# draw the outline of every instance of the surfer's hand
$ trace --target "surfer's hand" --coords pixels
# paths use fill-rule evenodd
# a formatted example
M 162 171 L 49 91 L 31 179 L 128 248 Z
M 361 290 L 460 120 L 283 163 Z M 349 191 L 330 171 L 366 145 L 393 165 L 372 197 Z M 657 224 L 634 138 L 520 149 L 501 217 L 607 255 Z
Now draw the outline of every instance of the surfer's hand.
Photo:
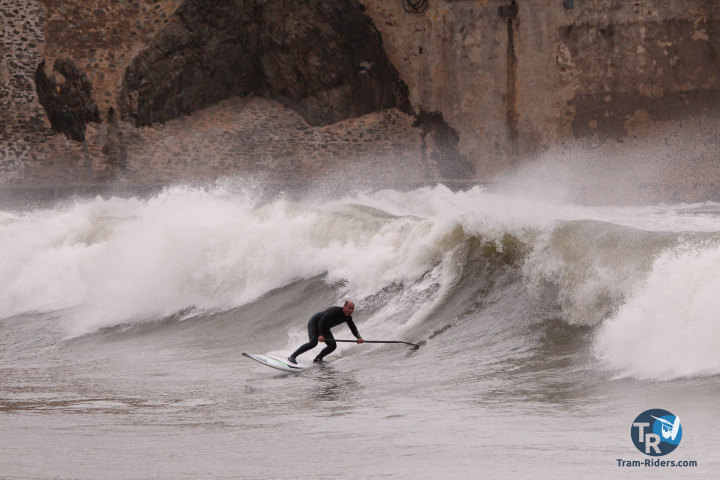
M 322 343 L 326 342 L 325 341 L 324 336 L 320 335 L 318 338 L 318 341 Z
M 362 337 L 358 337 L 357 342 L 358 344 L 362 344 L 364 341 Z

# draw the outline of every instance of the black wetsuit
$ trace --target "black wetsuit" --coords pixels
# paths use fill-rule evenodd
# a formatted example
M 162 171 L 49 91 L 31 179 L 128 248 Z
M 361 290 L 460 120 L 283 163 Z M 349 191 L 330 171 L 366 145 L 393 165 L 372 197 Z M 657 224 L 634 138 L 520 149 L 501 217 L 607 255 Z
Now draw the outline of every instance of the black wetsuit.
M 352 319 L 352 316 L 345 316 L 342 307 L 335 306 L 327 309 L 312 316 L 308 323 L 308 328 L 309 342 L 301 346 L 292 354 L 290 358 L 294 359 L 299 355 L 317 346 L 319 335 L 323 336 L 327 345 L 319 354 L 316 359 L 321 360 L 327 355 L 336 349 L 337 345 L 332 334 L 330 329 L 346 322 L 352 333 L 356 338 L 360 338 L 359 333 Z

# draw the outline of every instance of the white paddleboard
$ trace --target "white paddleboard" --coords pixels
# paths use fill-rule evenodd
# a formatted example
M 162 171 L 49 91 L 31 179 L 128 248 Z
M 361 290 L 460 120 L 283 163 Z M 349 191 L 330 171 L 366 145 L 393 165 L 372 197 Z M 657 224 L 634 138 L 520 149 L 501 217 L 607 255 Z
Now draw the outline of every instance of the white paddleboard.
M 241 354 L 264 365 L 287 372 L 301 372 L 307 369 L 309 365 L 299 364 L 293 364 L 286 359 L 278 356 L 266 354 L 243 353 Z

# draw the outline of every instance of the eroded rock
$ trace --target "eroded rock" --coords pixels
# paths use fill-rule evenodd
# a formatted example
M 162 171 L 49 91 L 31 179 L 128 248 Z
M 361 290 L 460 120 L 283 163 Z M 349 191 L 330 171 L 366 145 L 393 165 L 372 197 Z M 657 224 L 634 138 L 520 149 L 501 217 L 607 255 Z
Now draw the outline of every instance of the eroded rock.
M 149 47 L 136 57 L 126 71 L 123 83 L 120 106 L 124 118 L 130 118 L 139 126 L 172 119 L 207 106 L 230 96 L 252 93 L 276 99 L 297 110 L 310 125 L 322 125 L 392 107 L 409 111 L 406 88 L 383 50 L 380 35 L 369 18 L 363 15 L 354 1 L 290 0 L 279 2 L 256 0 L 217 2 L 206 0 L 188 0 L 178 8 L 173 19 Z
M 52 127 L 55 131 L 64 133 L 68 138 L 78 141 L 85 141 L 85 125 L 89 122 L 100 122 L 99 110 L 92 98 L 92 85 L 86 74 L 79 70 L 70 59 L 57 59 L 53 66 L 53 72 L 62 75 L 62 79 L 57 79 L 55 75 L 48 76 L 45 71 L 45 60 L 40 61 L 35 74 L 35 83 L 39 101 L 46 111 Z

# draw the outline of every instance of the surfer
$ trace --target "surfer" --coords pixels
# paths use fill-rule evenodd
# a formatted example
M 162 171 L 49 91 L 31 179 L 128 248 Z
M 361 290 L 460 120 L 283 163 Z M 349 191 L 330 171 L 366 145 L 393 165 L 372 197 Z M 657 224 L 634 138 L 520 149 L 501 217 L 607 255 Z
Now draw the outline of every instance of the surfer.
M 358 331 L 352 319 L 351 315 L 354 310 L 355 306 L 352 301 L 346 301 L 342 307 L 334 306 L 313 315 L 308 322 L 308 328 L 309 342 L 298 348 L 287 360 L 296 365 L 296 357 L 309 350 L 317 346 L 318 342 L 325 342 L 327 346 L 319 353 L 313 361 L 316 363 L 323 363 L 323 358 L 336 349 L 336 343 L 330 329 L 346 322 L 352 333 L 357 339 L 357 343 L 363 343 L 363 340 Z

